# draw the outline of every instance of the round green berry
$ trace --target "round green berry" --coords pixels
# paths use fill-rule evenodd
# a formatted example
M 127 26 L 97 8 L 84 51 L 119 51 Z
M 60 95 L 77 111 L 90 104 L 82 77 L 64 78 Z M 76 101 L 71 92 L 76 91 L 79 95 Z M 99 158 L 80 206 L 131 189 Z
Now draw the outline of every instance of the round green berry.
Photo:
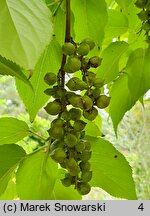
M 90 48 L 91 51 L 95 46 L 94 40 L 93 42 L 90 38 L 86 38 L 81 42 L 88 44 Z
M 89 193 L 91 189 L 90 185 L 86 182 L 81 182 L 79 183 L 78 183 L 77 187 L 77 191 L 80 193 L 78 194 L 85 195 Z
M 83 140 L 81 140 L 76 144 L 75 148 L 77 152 L 82 152 L 85 148 L 85 144 Z
M 135 3 L 135 5 L 139 8 L 144 8 L 146 6 L 147 2 L 147 0 L 137 0 Z
M 91 148 L 91 143 L 89 141 L 85 140 L 84 139 L 85 145 L 85 150 L 90 150 Z
M 48 131 L 48 132 L 50 136 L 51 137 L 55 139 L 59 139 L 63 138 L 64 134 L 64 128 L 60 126 L 55 126 L 51 127 Z
M 94 87 L 96 88 L 100 88 L 104 86 L 104 80 L 100 78 L 95 78 L 93 84 Z
M 80 167 L 79 166 L 75 160 L 74 158 L 71 158 L 67 160 L 66 164 L 68 171 L 71 176 L 77 176 L 80 171 Z
M 142 26 L 142 29 L 146 31 L 147 32 L 149 32 L 150 30 L 150 22 L 149 21 L 145 21 Z
M 141 11 L 137 14 L 140 20 L 141 19 L 142 21 L 146 21 L 148 18 L 147 12 L 144 10 Z
M 66 134 L 64 138 L 64 140 L 65 144 L 69 147 L 74 147 L 76 145 L 77 141 L 77 137 L 75 135 L 68 133 L 70 134 Z
M 88 110 L 92 108 L 93 104 L 93 102 L 91 98 L 89 96 L 85 95 L 82 97 L 83 106 L 84 110 Z
M 65 110 L 62 114 L 62 118 L 66 121 L 70 121 L 71 117 L 70 119 L 70 115 L 69 111 Z
M 89 45 L 86 43 L 81 43 L 77 49 L 77 53 L 82 56 L 85 56 L 89 53 L 90 49 Z
M 81 178 L 83 182 L 89 182 L 92 178 L 92 171 L 82 171 Z
M 81 90 L 81 91 L 87 88 L 87 84 L 83 81 L 78 78 L 78 77 L 74 77 L 72 78 L 67 82 L 66 86 L 72 91 L 74 91 Z
M 62 184 L 66 187 L 69 187 L 72 183 L 70 179 L 68 178 L 63 178 L 65 179 L 61 179 Z
M 97 68 L 97 67 L 101 65 L 101 63 L 102 59 L 100 57 L 96 56 L 92 57 L 91 57 L 89 61 L 91 67 Z
M 44 78 L 44 81 L 49 85 L 51 85 L 55 84 L 56 80 L 57 82 L 57 77 L 55 73 L 50 72 L 46 74 Z
M 75 107 L 79 107 L 79 108 L 83 109 L 83 104 L 82 97 L 79 95 L 74 95 L 69 98 L 68 99 L 71 105 Z
M 70 56 L 68 59 L 68 63 L 67 61 L 68 66 L 72 72 L 76 72 L 76 71 L 80 70 L 81 66 L 81 61 L 75 56 Z
M 75 130 L 76 131 L 81 131 L 85 128 L 86 124 L 85 122 L 81 120 L 78 120 L 74 122 L 73 127 Z
M 88 150 L 84 150 L 81 154 L 80 157 L 81 161 L 86 162 L 84 161 L 88 161 L 91 157 L 92 152 Z
M 88 119 L 89 121 L 93 121 L 97 116 L 98 115 L 98 111 L 95 107 L 91 107 L 93 108 L 87 111 L 85 110 L 84 109 L 83 114 L 84 118 Z
M 84 171 L 89 171 L 91 167 L 90 163 L 88 162 L 90 161 L 85 161 L 84 163 L 82 160 L 82 163 L 81 161 L 79 165 L 81 170 Z
M 54 119 L 51 123 L 51 127 L 55 126 L 58 127 L 56 126 L 60 127 L 63 127 L 65 122 L 63 122 L 65 121 L 59 118 Z
M 70 42 L 66 42 L 62 47 L 63 54 L 68 55 L 69 55 L 69 56 L 74 54 L 75 50 L 75 46 L 71 43 Z
M 60 113 L 61 109 L 61 106 L 59 102 L 55 101 L 51 102 L 49 102 L 46 106 L 45 108 L 44 106 L 44 108 L 48 114 L 53 115 L 58 115 L 56 114 Z
M 63 148 L 64 142 L 63 141 L 59 139 L 55 139 L 51 144 L 50 147 L 51 153 L 54 149 L 59 148 Z
M 47 95 L 55 97 L 55 93 L 56 93 L 54 89 L 53 88 L 49 88 L 47 89 L 43 92 Z
M 63 163 L 63 162 L 67 155 L 66 154 L 66 153 L 63 148 L 57 148 L 53 150 L 50 155 L 52 158 L 54 160 L 59 163 Z
M 74 120 L 75 121 L 80 119 L 81 117 L 81 110 L 79 109 L 73 108 L 69 110 L 71 120 Z
M 110 97 L 109 97 L 105 95 L 100 95 L 96 100 L 96 106 L 99 108 L 103 109 L 107 107 L 109 105 L 110 101 Z

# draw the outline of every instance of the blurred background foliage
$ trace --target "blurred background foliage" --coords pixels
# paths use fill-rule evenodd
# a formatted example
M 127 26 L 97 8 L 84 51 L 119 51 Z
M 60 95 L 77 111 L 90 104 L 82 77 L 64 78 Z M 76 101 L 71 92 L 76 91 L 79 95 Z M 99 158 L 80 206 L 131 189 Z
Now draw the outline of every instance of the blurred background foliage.
M 150 101 L 145 99 L 143 105 L 139 102 L 128 112 L 127 112 L 119 126 L 118 131 L 118 137 L 116 138 L 113 128 L 111 120 L 107 112 L 100 110 L 100 114 L 102 118 L 102 131 L 106 139 L 113 143 L 116 148 L 126 157 L 130 164 L 133 170 L 133 177 L 135 181 L 138 199 L 150 200 L 150 153 L 149 149 L 150 121 Z M 49 127 L 51 119 L 50 118 L 43 109 L 39 112 L 34 123 L 31 125 L 29 118 L 24 106 L 17 93 L 14 80 L 8 76 L 0 76 L 0 87 L 1 91 L 0 98 L 0 116 L 7 116 L 16 117 L 27 122 L 33 132 L 30 136 L 23 139 L 23 140 L 18 143 L 29 153 L 36 149 L 38 145 L 44 145 L 42 137 L 47 138 L 48 136 L 47 131 Z M 93 190 L 86 196 L 84 196 L 84 199 L 109 200 L 117 198 L 111 196 L 101 189 L 97 188 L 93 188 Z M 15 184 L 12 180 L 8 186 L 14 189 L 11 192 L 13 198 L 15 191 Z M 4 196 L 6 198 L 5 193 Z M 35 135 L 38 134 L 38 136 Z

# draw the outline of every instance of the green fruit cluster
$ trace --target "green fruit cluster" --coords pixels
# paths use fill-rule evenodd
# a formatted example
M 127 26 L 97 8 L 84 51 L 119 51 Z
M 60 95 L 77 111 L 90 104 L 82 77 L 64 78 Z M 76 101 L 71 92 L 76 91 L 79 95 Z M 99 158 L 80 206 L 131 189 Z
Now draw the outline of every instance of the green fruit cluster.
M 73 44 L 70 42 L 64 44 L 62 48 L 63 52 L 63 54 L 67 56 L 67 60 L 65 65 L 64 66 L 64 71 L 67 73 L 73 73 L 77 71 L 82 70 L 83 67 L 88 69 L 91 67 L 96 68 L 100 66 L 101 64 L 102 59 L 100 57 L 96 56 L 89 58 L 85 58 L 89 53 L 95 46 L 95 44 L 91 39 L 87 38 L 80 43 L 78 44 Z
M 139 18 L 142 22 L 142 28 L 146 33 L 146 35 L 149 36 L 150 28 L 150 0 L 137 0 L 135 3 L 136 6 L 142 10 L 137 14 Z M 149 45 L 150 44 L 150 40 L 148 40 Z M 146 37 L 148 38 L 150 37 Z
M 50 139 L 50 155 L 54 161 L 60 164 L 60 166 L 66 170 L 66 173 L 63 179 L 61 179 L 62 184 L 67 187 L 73 185 L 82 196 L 90 192 L 91 188 L 89 183 L 92 178 L 92 173 L 90 163 L 90 159 L 92 155 L 91 146 L 90 142 L 85 139 L 85 132 L 86 122 L 84 118 L 92 122 L 98 115 L 98 108 L 104 109 L 109 105 L 110 99 L 108 96 L 101 94 L 101 89 L 104 85 L 104 81 L 96 77 L 96 74 L 88 69 L 93 68 L 98 68 L 101 64 L 101 58 L 97 56 L 94 56 L 90 58 L 84 57 L 94 48 L 95 44 L 90 38 L 86 38 L 79 44 L 68 42 L 63 45 L 62 50 L 63 53 L 66 57 L 66 62 L 63 68 L 61 68 L 63 72 L 72 73 L 81 70 L 82 78 L 75 77 L 75 73 L 62 87 L 59 82 L 59 72 L 57 77 L 52 73 L 47 73 L 44 78 L 45 82 L 52 86 L 44 91 L 46 95 L 52 96 L 53 100 L 48 103 L 45 107 L 46 112 L 50 115 L 57 116 L 51 123 L 51 127 L 48 131 Z
M 84 139 L 85 134 L 83 133 L 85 128 L 86 124 L 81 118 L 81 113 L 80 109 L 75 108 L 71 108 L 66 114 L 70 117 L 67 119 L 63 117 L 54 119 L 51 123 L 51 126 L 48 132 L 52 140 L 50 147 L 50 155 L 54 161 L 60 164 L 61 167 L 67 170 L 65 177 L 61 180 L 63 185 L 67 187 L 71 185 L 75 185 L 75 187 L 81 195 L 85 195 L 85 194 L 89 193 L 91 187 L 88 182 L 92 179 L 92 172 L 90 169 L 90 163 L 89 161 L 91 157 L 92 152 L 91 151 L 91 145 L 88 141 Z

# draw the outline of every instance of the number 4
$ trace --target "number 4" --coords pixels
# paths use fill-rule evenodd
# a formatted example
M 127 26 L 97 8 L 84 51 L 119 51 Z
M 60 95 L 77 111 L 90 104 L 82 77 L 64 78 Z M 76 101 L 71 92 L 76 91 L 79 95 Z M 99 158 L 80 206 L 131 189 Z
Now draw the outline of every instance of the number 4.
M 144 209 L 143 203 L 141 203 L 138 208 L 139 210 L 143 211 Z

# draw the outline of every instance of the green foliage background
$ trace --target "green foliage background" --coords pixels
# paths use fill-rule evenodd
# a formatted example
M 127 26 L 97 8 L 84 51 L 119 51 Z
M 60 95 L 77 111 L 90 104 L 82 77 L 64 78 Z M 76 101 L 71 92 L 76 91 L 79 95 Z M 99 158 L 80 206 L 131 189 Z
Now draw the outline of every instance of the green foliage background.
M 63 174 L 64 170 L 59 169 L 49 156 L 49 147 L 46 141 L 48 137 L 47 131 L 52 119 L 44 112 L 43 107 L 49 100 L 48 96 L 43 93 L 47 87 L 43 80 L 44 76 L 48 71 L 52 71 L 57 74 L 61 66 L 62 52 L 61 47 L 64 42 L 65 32 L 65 1 L 43 0 L 33 1 L 25 0 L 15 2 L 2 0 L 0 4 L 0 55 L 0 78 L 1 91 L 0 100 L 0 194 L 0 199 L 14 199 L 19 197 L 21 199 L 82 199 L 73 188 L 65 188 L 61 185 L 59 180 Z M 142 23 L 137 14 L 140 10 L 135 5 L 135 0 L 130 1 L 118 0 L 71 0 L 71 34 L 74 40 L 78 42 L 82 41 L 85 37 L 91 37 L 97 45 L 90 55 L 98 55 L 103 58 L 102 65 L 96 70 L 97 78 L 104 79 L 105 85 L 102 92 L 110 94 L 111 98 L 109 107 L 104 111 L 99 111 L 99 117 L 91 123 L 87 121 L 86 131 L 87 139 L 91 140 L 93 155 L 91 161 L 93 173 L 92 186 L 98 187 L 105 190 L 113 196 L 126 199 L 150 199 L 150 183 L 149 162 L 147 159 L 149 156 L 148 139 L 149 129 L 149 102 L 145 100 L 144 94 L 150 89 L 150 47 L 149 49 L 150 42 L 146 40 L 149 33 L 142 30 Z M 96 195 L 104 198 L 99 191 Z M 15 78 L 14 80 L 10 79 L 9 75 Z M 145 107 L 145 111 L 143 111 L 142 103 Z M 116 154 L 118 159 L 113 159 Z M 71 78 L 66 74 L 67 79 Z M 104 133 L 105 137 L 101 138 Z M 128 112 L 132 107 L 132 111 Z M 59 195 L 63 193 L 63 197 Z
M 150 169 L 149 171 L 150 164 L 149 159 L 150 155 L 149 148 L 149 130 L 150 120 L 149 116 L 150 108 L 150 103 L 148 99 L 144 103 L 144 107 L 139 103 L 130 111 L 126 114 L 121 123 L 118 129 L 118 136 L 117 140 L 113 130 L 113 126 L 107 112 L 102 112 L 101 115 L 103 122 L 102 132 L 103 132 L 108 140 L 115 144 L 115 147 L 122 153 L 123 153 L 131 165 L 133 170 L 133 177 L 135 182 L 137 195 L 138 199 L 144 200 L 149 200 L 150 196 Z M 27 115 L 23 105 L 18 96 L 15 86 L 14 79 L 7 77 L 0 77 L 0 88 L 3 90 L 1 94 L 0 103 L 3 108 L 0 109 L 0 113 L 1 117 L 7 116 L 11 116 L 16 117 L 29 123 L 29 116 Z M 35 131 L 40 131 L 40 135 L 46 137 L 45 132 L 49 126 L 49 117 L 42 109 L 38 115 L 35 121 L 33 126 Z M 102 189 L 96 187 L 88 194 L 82 199 L 109 200 L 119 199 L 110 195 Z M 38 145 L 40 140 L 35 137 L 31 136 L 18 143 L 25 149 L 27 153 L 31 153 Z M 15 199 L 19 197 L 16 193 L 16 186 L 14 181 L 10 181 L 6 191 L 3 195 L 0 196 L 0 199 Z

